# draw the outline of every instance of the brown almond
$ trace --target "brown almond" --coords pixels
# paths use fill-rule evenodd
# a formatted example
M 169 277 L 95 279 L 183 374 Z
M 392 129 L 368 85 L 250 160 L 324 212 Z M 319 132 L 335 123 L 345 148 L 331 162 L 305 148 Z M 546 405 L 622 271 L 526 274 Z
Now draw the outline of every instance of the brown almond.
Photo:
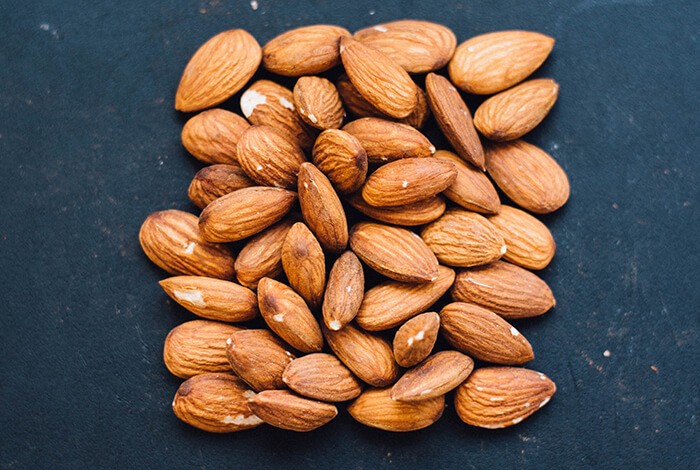
M 150 260 L 162 269 L 173 275 L 198 275 L 230 280 L 234 275 L 234 260 L 228 248 L 224 245 L 207 241 L 203 237 L 198 227 L 198 220 L 196 216 L 179 210 L 167 210 L 151 213 L 142 224 L 139 234 L 139 241 L 144 252 Z
M 367 426 L 393 432 L 408 432 L 425 428 L 433 424 L 442 416 L 445 405 L 443 396 L 417 402 L 404 402 L 393 400 L 391 396 L 391 388 L 383 389 L 369 389 L 363 392 L 348 408 L 349 414 L 357 421 Z
M 188 191 L 188 197 L 195 205 L 202 209 L 215 200 L 234 191 L 256 185 L 253 181 L 249 179 L 247 175 L 237 163 L 233 164 L 217 164 L 205 167 L 198 171 L 190 184 Z
M 372 269 L 394 280 L 405 282 L 423 283 L 433 281 L 438 278 L 438 262 L 431 250 L 418 235 L 405 229 L 369 222 L 360 222 L 353 227 L 350 234 L 350 247 L 355 254 Z
M 364 183 L 366 177 L 368 165 L 367 154 L 358 139 L 352 135 L 344 131 L 336 129 L 329 129 L 322 132 L 317 138 L 312 151 L 314 165 L 328 177 L 336 191 L 340 194 L 347 194 L 357 191 Z
M 529 211 L 542 214 L 552 212 L 563 206 L 569 198 L 570 192 L 569 182 L 565 172 L 551 156 L 538 147 L 521 140 L 511 142 L 491 145 L 487 149 L 487 168 L 489 173 L 501 190 L 518 205 Z
M 469 357 L 457 351 L 440 351 L 426 359 L 414 368 L 408 370 L 392 388 L 391 395 L 392 399 L 404 402 L 417 402 L 435 398 L 443 395 L 457 387 L 467 378 L 474 368 L 474 361 Z
M 322 353 L 314 353 L 294 360 L 286 368 L 283 375 L 284 382 L 293 390 L 303 396 L 318 400 L 330 402 L 340 402 L 356 398 L 362 392 L 362 386 L 359 380 L 334 355 Z
M 428 224 L 442 216 L 446 209 L 445 201 L 440 196 L 435 196 L 416 202 L 409 204 L 391 207 L 374 207 L 365 202 L 360 192 L 349 197 L 347 201 L 357 210 L 369 217 L 388 224 L 406 226 L 416 226 Z
M 293 92 L 295 106 L 298 113 L 307 124 L 320 130 L 340 128 L 342 124 L 345 114 L 340 97 L 334 84 L 325 78 L 313 76 L 307 76 L 305 77 L 300 77 L 296 83 Z
M 282 378 L 286 366 L 296 357 L 288 350 L 291 349 L 268 330 L 242 330 L 234 333 L 226 341 L 226 352 L 230 366 L 236 374 L 257 391 L 285 388 Z
M 534 355 L 531 345 L 523 335 L 514 327 L 494 313 L 475 305 L 459 302 L 455 302 L 445 306 L 440 313 L 440 319 L 441 331 L 450 345 L 458 350 L 481 360 L 498 364 L 511 365 L 519 365 L 534 359 Z
M 288 232 L 283 244 L 281 256 L 282 265 L 290 285 L 306 302 L 313 311 L 321 306 L 326 283 L 326 270 L 324 253 L 318 241 L 304 223 L 298 221 Z
M 550 263 L 556 252 L 556 244 L 550 231 L 541 221 L 521 210 L 508 206 L 503 206 L 501 212 L 497 215 L 488 218 L 490 222 L 497 227 L 503 237 L 507 247 L 507 251 L 503 257 L 505 260 L 522 267 L 533 270 L 542 270 Z
M 227 324 L 205 320 L 194 320 L 184 323 L 172 329 L 165 339 L 163 351 L 164 364 L 173 375 L 184 379 L 207 372 L 229 372 L 230 368 L 226 356 L 226 341 L 232 334 L 241 330 L 240 328 Z
M 188 62 L 179 84 L 175 99 L 175 108 L 181 111 L 188 112 L 200 110 L 220 103 L 231 97 L 245 85 L 255 73 L 261 61 L 262 53 L 260 46 L 252 35 L 241 29 L 235 29 L 220 33 L 210 39 L 199 48 Z
M 509 141 L 517 139 L 534 129 L 547 115 L 556 101 L 558 95 L 559 85 L 551 79 L 537 79 L 527 81 L 511 89 L 502 92 L 490 98 L 481 104 L 474 115 L 474 124 L 481 134 L 493 141 Z
M 434 312 L 427 312 L 418 315 L 405 322 L 397 331 L 393 341 L 393 350 L 395 358 L 398 364 L 403 367 L 411 367 L 422 361 L 429 356 L 435 344 L 440 326 L 440 316 Z
M 176 416 L 185 423 L 208 432 L 225 433 L 250 429 L 264 423 L 248 407 L 248 399 L 255 394 L 241 379 L 229 373 L 206 373 L 189 378 L 179 386 L 172 403 L 172 408 Z
M 356 255 L 350 251 L 346 251 L 335 262 L 330 272 L 324 296 L 322 310 L 324 323 L 329 330 L 337 331 L 353 320 L 359 310 L 364 294 L 364 274 L 362 266 Z
M 465 162 L 455 154 L 444 150 L 440 150 L 435 153 L 435 158 L 453 162 L 457 172 L 456 178 L 452 185 L 443 191 L 443 195 L 452 201 L 466 209 L 476 212 L 487 214 L 495 214 L 499 212 L 501 205 L 499 197 L 493 185 L 486 175 L 480 170 Z
M 263 66 L 268 70 L 279 75 L 292 76 L 311 75 L 320 73 L 330 69 L 341 63 L 338 48 L 340 36 L 350 36 L 350 32 L 339 26 L 319 24 L 290 30 L 272 39 L 263 47 L 262 55 Z
M 175 276 L 158 282 L 169 296 L 183 307 L 203 318 L 226 322 L 239 322 L 251 320 L 258 315 L 257 297 L 251 290 L 232 282 L 212 278 L 196 276 Z
M 345 36 L 340 39 L 339 49 L 342 62 L 349 79 L 362 96 L 373 106 L 381 112 L 395 118 L 404 118 L 411 114 L 417 105 L 417 87 L 406 71 L 390 58 L 350 37 Z
M 438 266 L 438 276 L 436 280 L 422 284 L 418 284 L 390 281 L 377 285 L 366 292 L 356 319 L 357 324 L 367 331 L 385 330 L 400 325 L 405 321 L 429 308 L 450 289 L 455 279 L 455 273 L 452 269 L 442 266 Z
M 367 117 L 350 122 L 344 126 L 343 130 L 355 136 L 365 150 L 370 163 L 384 163 L 405 158 L 418 158 L 429 157 L 435 152 L 435 148 L 429 140 L 419 131 L 408 125 L 377 118 Z
M 506 251 L 506 246 L 500 231 L 483 216 L 477 213 L 456 209 L 448 211 L 441 217 L 424 228 L 421 233 L 422 238 L 430 249 L 434 252 L 440 263 L 451 266 L 466 267 L 487 264 L 500 258 Z
M 251 126 L 241 137 L 238 143 L 238 159 L 242 168 L 251 179 L 261 185 L 290 189 L 295 189 L 299 167 L 306 160 L 302 149 L 284 133 L 274 128 L 267 126 Z
M 338 412 L 334 405 L 298 396 L 291 392 L 284 390 L 268 390 L 257 394 L 251 398 L 248 405 L 251 411 L 265 422 L 278 428 L 300 432 L 308 432 L 323 426 L 337 416 Z
M 202 212 L 199 219 L 199 229 L 202 236 L 205 240 L 217 242 L 230 242 L 239 240 L 256 234 L 278 221 L 287 214 L 296 200 L 297 193 L 279 188 L 257 186 L 237 190 L 210 203 Z
M 486 367 L 474 371 L 470 376 L 457 390 L 455 397 L 455 408 L 460 419 L 466 423 L 471 425 L 489 429 L 503 428 L 519 423 L 534 413 L 548 403 L 556 390 L 555 384 L 543 374 L 532 370 L 512 367 Z
M 250 125 L 247 120 L 235 113 L 222 109 L 211 109 L 198 114 L 189 119 L 184 125 L 181 136 L 184 147 L 194 156 L 205 163 L 238 164 L 236 146 L 241 135 Z
M 448 69 L 451 80 L 459 88 L 470 93 L 481 94 L 493 94 L 509 88 L 523 80 L 537 69 L 546 60 L 554 45 L 554 38 L 535 32 L 514 30 L 515 31 L 500 31 L 479 35 L 464 42 L 457 47 Z
M 497 261 L 489 265 L 466 269 L 458 273 L 451 291 L 451 296 L 455 301 L 475 304 L 485 308 L 507 319 L 515 319 L 526 318 L 540 315 L 546 312 L 555 305 L 555 300 L 549 287 L 544 281 L 534 274 L 527 270 L 503 261 Z

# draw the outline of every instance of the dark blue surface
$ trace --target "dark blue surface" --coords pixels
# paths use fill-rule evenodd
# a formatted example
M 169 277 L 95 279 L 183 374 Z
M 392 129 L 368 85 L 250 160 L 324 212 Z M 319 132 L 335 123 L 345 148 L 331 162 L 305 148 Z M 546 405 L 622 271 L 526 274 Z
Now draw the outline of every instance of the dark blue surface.
M 699 7 L 697 1 L 428 1 L 278 2 L 260 0 L 256 11 L 246 2 L 2 1 L 0 5 L 0 349 L 0 468 L 374 468 L 378 467 L 431 468 L 699 468 L 698 377 L 700 323 L 698 218 Z M 550 404 L 523 424 L 503 431 L 487 432 L 462 425 L 449 405 L 442 420 L 429 429 L 404 436 L 364 428 L 344 415 L 314 433 L 298 435 L 267 427 L 230 435 L 209 435 L 181 424 L 169 410 L 178 382 L 162 365 L 161 350 L 166 332 L 191 315 L 168 301 L 156 281 L 164 276 L 146 260 L 137 243 L 138 227 L 149 212 L 170 207 L 194 211 L 185 190 L 199 164 L 182 149 L 178 138 L 184 118 L 173 110 L 173 96 L 182 70 L 197 46 L 216 33 L 236 26 L 251 31 L 261 43 L 292 27 L 319 22 L 342 24 L 351 30 L 403 17 L 425 18 L 451 26 L 461 41 L 484 31 L 515 28 L 539 30 L 558 39 L 553 54 L 538 75 L 554 77 L 562 87 L 559 101 L 546 121 L 527 138 L 551 153 L 570 174 L 572 199 L 560 213 L 546 218 L 559 245 L 554 263 L 542 273 L 557 297 L 557 308 L 541 319 L 517 325 L 532 343 L 537 357 L 529 366 L 554 378 L 559 390 Z

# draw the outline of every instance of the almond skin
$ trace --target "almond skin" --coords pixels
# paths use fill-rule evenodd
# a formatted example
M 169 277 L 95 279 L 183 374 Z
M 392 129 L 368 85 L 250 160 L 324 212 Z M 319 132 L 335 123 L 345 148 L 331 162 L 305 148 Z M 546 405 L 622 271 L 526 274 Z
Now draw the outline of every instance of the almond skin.
M 324 78 L 312 76 L 300 77 L 295 85 L 293 92 L 296 110 L 305 122 L 308 125 L 321 130 L 339 128 L 342 124 L 345 114 L 339 94 L 333 83 Z
M 196 216 L 179 210 L 166 210 L 152 213 L 148 216 L 142 225 L 139 234 L 139 241 L 144 252 L 150 260 L 162 269 L 173 275 L 198 275 L 230 280 L 234 275 L 234 259 L 226 246 L 206 241 L 203 237 L 198 227 L 198 221 Z
M 165 365 L 172 374 L 184 379 L 207 372 L 229 372 L 230 368 L 226 356 L 226 341 L 229 336 L 242 329 L 222 323 L 205 320 L 193 320 L 184 323 L 171 330 L 165 340 L 163 352 L 163 357 Z
M 546 312 L 555 305 L 555 300 L 549 287 L 544 281 L 534 274 L 527 270 L 503 261 L 498 261 L 489 265 L 466 269 L 458 273 L 451 291 L 451 296 L 455 301 L 475 304 L 491 311 L 507 319 L 515 319 L 526 318 L 540 315 Z
M 290 285 L 306 302 L 312 310 L 318 309 L 322 303 L 326 282 L 326 270 L 324 253 L 316 238 L 303 222 L 298 222 L 289 230 L 282 246 L 281 260 L 284 270 Z
M 418 202 L 436 195 L 451 185 L 456 177 L 456 170 L 453 163 L 433 158 L 408 158 L 395 161 L 382 166 L 367 178 L 362 190 L 362 199 L 370 205 L 377 207 L 388 207 L 401 206 Z
M 263 55 L 262 59 L 263 65 L 267 70 L 280 75 L 290 76 L 313 75 L 323 72 L 340 64 L 340 59 L 338 47 L 340 36 L 350 36 L 350 32 L 339 26 L 318 24 L 299 28 L 288 31 L 274 38 L 265 45 L 262 51 Z
M 565 172 L 551 156 L 539 148 L 522 140 L 507 143 L 490 145 L 487 149 L 487 170 L 501 190 L 518 205 L 529 211 L 542 214 L 552 212 L 563 206 L 569 198 L 570 192 L 570 185 Z
M 278 188 L 256 186 L 237 190 L 210 203 L 202 212 L 199 219 L 199 229 L 202 236 L 205 240 L 216 242 L 230 242 L 240 240 L 256 234 L 283 218 L 290 209 L 296 200 L 297 194 L 294 192 Z
M 250 125 L 244 118 L 232 112 L 221 109 L 211 109 L 198 114 L 189 119 L 184 126 L 181 135 L 182 142 L 185 148 L 200 161 L 212 164 L 237 164 L 237 143 L 241 135 Z
M 507 206 L 503 206 L 500 214 L 490 217 L 489 221 L 498 228 L 506 243 L 507 250 L 503 258 L 507 261 L 522 267 L 533 270 L 542 270 L 550 263 L 556 252 L 556 246 L 553 236 L 547 227 L 537 219 L 523 211 Z
M 457 90 L 445 77 L 430 72 L 426 78 L 426 90 L 431 110 L 441 130 L 452 146 L 463 160 L 468 162 L 481 169 L 485 169 L 484 151 L 473 123 L 470 111 Z
M 470 93 L 479 94 L 494 94 L 511 87 L 523 80 L 537 69 L 546 60 L 554 45 L 554 38 L 535 32 L 513 30 L 515 31 L 500 31 L 476 36 L 458 46 L 448 68 L 451 80 L 459 88 Z
M 441 417 L 444 410 L 444 396 L 418 402 L 404 402 L 396 401 L 391 398 L 391 388 L 383 389 L 368 389 L 348 407 L 348 411 L 355 420 L 367 426 L 393 432 L 408 432 L 425 428 L 433 424 Z
M 506 246 L 499 230 L 484 217 L 476 213 L 462 210 L 449 210 L 441 217 L 424 228 L 420 236 L 435 254 L 437 258 L 442 264 L 459 267 L 466 267 L 487 264 L 500 258 L 506 251 Z
M 314 353 L 294 360 L 286 368 L 283 375 L 284 382 L 293 390 L 303 396 L 318 400 L 330 402 L 340 402 L 353 399 L 360 395 L 362 388 L 361 382 L 333 355 L 322 353 Z
M 465 162 L 455 154 L 444 150 L 440 150 L 435 153 L 435 158 L 453 162 L 458 173 L 452 185 L 443 191 L 443 195 L 460 206 L 468 210 L 485 214 L 497 214 L 500 210 L 501 205 L 499 197 L 493 185 L 486 175 L 480 170 Z
M 403 367 L 411 367 L 422 361 L 429 356 L 435 344 L 440 326 L 440 316 L 434 312 L 426 312 L 410 319 L 403 324 L 397 331 L 393 341 L 393 350 L 395 358 L 398 364 Z
M 351 325 L 347 325 L 338 331 L 334 331 L 324 328 L 323 332 L 330 348 L 337 357 L 361 380 L 375 387 L 382 387 L 392 384 L 398 379 L 400 372 L 399 368 L 394 359 L 391 346 L 385 339 L 360 330 Z
M 418 158 L 429 157 L 435 152 L 435 148 L 429 140 L 419 131 L 407 125 L 377 118 L 367 117 L 350 122 L 344 126 L 343 130 L 355 136 L 365 150 L 370 163 L 384 163 L 405 158 Z
M 228 322 L 239 322 L 251 320 L 258 315 L 257 297 L 251 290 L 232 282 L 205 277 L 195 276 L 177 276 L 160 281 L 159 284 L 170 297 L 185 308 L 199 316 L 207 319 Z
M 427 224 L 439 218 L 445 212 L 446 206 L 445 202 L 441 197 L 437 196 L 432 197 L 416 202 L 410 204 L 391 207 L 375 207 L 370 205 L 362 199 L 362 194 L 358 193 L 348 198 L 347 201 L 357 210 L 369 217 L 388 224 L 406 226 L 417 226 Z
M 175 99 L 175 109 L 185 112 L 196 111 L 216 105 L 231 97 L 245 85 L 255 73 L 261 61 L 262 55 L 261 48 L 253 36 L 241 29 L 236 29 L 220 33 L 210 39 L 199 48 L 187 64 L 179 84 Z
M 274 128 L 267 126 L 253 126 L 244 132 L 239 141 L 237 149 L 239 162 L 242 168 L 251 179 L 261 185 L 290 189 L 295 189 L 299 167 L 306 160 L 302 149 L 284 133 Z
M 474 371 L 470 376 L 457 390 L 455 397 L 455 408 L 460 419 L 466 423 L 471 425 L 489 429 L 504 428 L 521 422 L 548 403 L 556 390 L 555 384 L 543 374 L 532 370 L 512 367 L 486 367 Z
M 427 21 L 407 20 L 402 20 L 382 24 L 360 30 L 354 34 L 354 38 L 366 45 L 381 52 L 392 59 L 409 73 L 425 73 L 442 68 L 448 63 L 454 53 L 456 46 L 456 37 L 450 29 L 442 25 Z
M 297 396 L 293 393 L 285 390 L 268 390 L 251 397 L 248 404 L 251 411 L 268 424 L 283 429 L 301 432 L 308 432 L 323 426 L 337 416 L 338 412 L 334 405 Z
M 364 329 L 370 331 L 385 330 L 399 325 L 408 319 L 426 310 L 449 290 L 455 279 L 455 273 L 452 269 L 442 266 L 438 266 L 438 278 L 430 283 L 418 284 L 390 281 L 381 284 L 368 290 L 365 295 L 356 319 L 357 324 Z
M 392 388 L 391 393 L 392 399 L 404 402 L 417 402 L 442 396 L 458 386 L 467 378 L 474 368 L 474 361 L 469 357 L 457 351 L 440 351 L 426 359 L 420 364 L 406 372 Z
M 239 431 L 253 428 L 263 423 L 248 407 L 248 399 L 255 394 L 241 379 L 231 374 L 223 373 L 204 373 L 190 378 L 181 384 L 173 399 L 172 406 L 175 415 L 185 423 L 208 432 L 223 433 Z
M 271 330 L 296 349 L 304 353 L 319 352 L 323 346 L 323 337 L 318 323 L 302 298 L 288 286 L 269 278 L 262 278 L 258 285 L 258 303 L 261 315 Z
M 342 62 L 349 79 L 362 96 L 373 106 L 381 112 L 395 118 L 404 118 L 411 114 L 417 105 L 417 87 L 406 71 L 390 58 L 350 37 L 341 37 L 339 49 Z
M 537 79 L 527 81 L 511 89 L 502 92 L 490 98 L 481 104 L 474 115 L 474 124 L 481 134 L 493 141 L 509 141 L 517 139 L 534 129 L 547 115 L 557 100 L 559 85 L 551 79 Z
M 405 229 L 369 222 L 362 222 L 355 225 L 350 234 L 350 247 L 355 254 L 372 269 L 392 279 L 403 282 L 423 283 L 433 281 L 438 278 L 438 262 L 431 250 L 419 236 Z
M 534 355 L 531 345 L 523 335 L 515 328 L 496 314 L 475 305 L 459 302 L 455 302 L 445 306 L 440 313 L 441 332 L 451 346 L 458 350 L 483 361 L 507 365 L 519 365 L 534 359 Z
M 312 151 L 314 165 L 327 176 L 336 191 L 340 194 L 346 194 L 355 192 L 363 185 L 367 174 L 368 162 L 367 155 L 359 140 L 352 135 L 344 131 L 336 129 L 329 129 L 322 132 L 316 140 Z
M 242 330 L 234 333 L 226 341 L 226 353 L 230 366 L 236 374 L 257 391 L 285 388 L 282 378 L 286 366 L 296 357 L 288 350 L 291 349 L 268 330 Z
M 322 310 L 323 320 L 327 328 L 334 331 L 339 330 L 354 319 L 361 305 L 364 293 L 364 274 L 362 266 L 356 255 L 350 251 L 346 251 L 335 262 L 330 272 L 324 296 Z
M 190 184 L 188 191 L 188 197 L 195 205 L 202 209 L 215 200 L 234 191 L 255 185 L 237 163 L 233 164 L 217 164 L 205 167 L 198 171 Z

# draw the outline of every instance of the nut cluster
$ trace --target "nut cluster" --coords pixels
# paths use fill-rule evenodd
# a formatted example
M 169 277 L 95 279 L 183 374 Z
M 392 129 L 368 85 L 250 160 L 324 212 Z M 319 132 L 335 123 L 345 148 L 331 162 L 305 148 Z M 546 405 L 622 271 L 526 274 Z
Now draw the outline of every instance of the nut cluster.
M 173 375 L 186 379 L 175 395 L 172 408 L 179 419 L 211 433 L 244 430 L 263 423 L 295 431 L 312 431 L 333 419 L 344 401 L 351 416 L 365 425 L 391 431 L 410 431 L 427 427 L 442 417 L 446 394 L 454 390 L 455 411 L 465 423 L 487 429 L 515 425 L 545 405 L 555 392 L 555 384 L 542 373 L 517 367 L 535 358 L 530 342 L 509 322 L 546 313 L 556 302 L 547 284 L 529 270 L 543 270 L 555 255 L 555 243 L 547 227 L 530 213 L 544 214 L 560 208 L 569 198 L 569 183 L 563 170 L 545 151 L 519 139 L 539 124 L 556 101 L 559 86 L 551 79 L 524 80 L 545 61 L 555 40 L 533 31 L 502 31 L 477 36 L 458 45 L 452 30 L 433 22 L 405 20 L 370 27 L 352 34 L 339 26 L 313 25 L 286 32 L 261 47 L 250 34 L 240 29 L 220 33 L 201 46 L 188 63 L 176 94 L 175 107 L 184 112 L 203 111 L 191 117 L 182 130 L 183 146 L 206 166 L 194 176 L 187 195 L 202 210 L 199 216 L 176 210 L 154 212 L 143 222 L 139 241 L 149 259 L 173 276 L 159 282 L 168 296 L 201 318 L 174 327 L 165 340 L 164 362 Z M 420 130 L 433 117 L 452 148 L 438 150 Z M 250 81 L 261 64 L 269 73 L 298 78 L 293 90 L 269 80 Z M 489 95 L 472 116 L 460 92 Z M 241 115 L 215 107 L 240 92 Z M 437 312 L 430 309 L 449 292 L 452 301 Z M 503 205 L 493 183 L 518 207 Z M 439 335 L 448 348 L 435 347 Z M 447 67 L 449 78 L 434 72 Z

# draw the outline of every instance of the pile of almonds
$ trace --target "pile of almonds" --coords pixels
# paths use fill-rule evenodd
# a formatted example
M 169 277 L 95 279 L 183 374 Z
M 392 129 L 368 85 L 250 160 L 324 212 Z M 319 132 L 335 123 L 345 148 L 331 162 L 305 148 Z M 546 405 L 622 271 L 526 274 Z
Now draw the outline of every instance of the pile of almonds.
M 220 104 L 247 86 L 239 99 L 243 116 L 216 107 L 192 116 L 183 128 L 182 139 L 187 151 L 208 165 L 194 176 L 188 195 L 202 211 L 198 216 L 173 209 L 152 213 L 139 231 L 142 248 L 154 263 L 174 276 L 159 282 L 169 297 L 203 319 L 182 323 L 166 336 L 164 361 L 171 373 L 186 380 L 176 393 L 172 408 L 179 419 L 208 432 L 239 431 L 265 423 L 288 430 L 311 431 L 331 421 L 344 401 L 351 417 L 368 426 L 391 431 L 411 431 L 429 426 L 443 415 L 446 394 L 454 389 L 455 410 L 464 423 L 489 429 L 515 425 L 545 405 L 555 392 L 555 384 L 542 373 L 519 367 L 535 357 L 530 343 L 508 322 L 544 314 L 556 303 L 548 285 L 529 270 L 543 270 L 555 255 L 555 243 L 547 227 L 528 212 L 543 214 L 559 209 L 569 198 L 569 184 L 563 169 L 542 149 L 519 139 L 539 124 L 556 101 L 559 86 L 549 78 L 524 81 L 548 57 L 555 40 L 533 31 L 504 31 L 480 35 L 458 45 L 452 30 L 431 22 L 407 20 L 377 25 L 351 34 L 341 26 L 315 25 L 288 31 L 261 47 L 250 34 L 240 29 L 220 33 L 201 46 L 186 67 L 175 98 L 176 109 L 190 113 Z M 433 117 L 452 148 L 438 150 L 420 130 Z M 297 78 L 293 91 L 268 79 L 248 83 L 261 64 L 270 73 Z M 489 96 L 472 116 L 459 90 Z M 430 308 L 449 291 L 452 301 L 437 313 Z M 502 205 L 492 181 L 517 207 Z M 450 78 L 433 72 L 446 66 Z M 439 335 L 447 348 L 434 349 Z

